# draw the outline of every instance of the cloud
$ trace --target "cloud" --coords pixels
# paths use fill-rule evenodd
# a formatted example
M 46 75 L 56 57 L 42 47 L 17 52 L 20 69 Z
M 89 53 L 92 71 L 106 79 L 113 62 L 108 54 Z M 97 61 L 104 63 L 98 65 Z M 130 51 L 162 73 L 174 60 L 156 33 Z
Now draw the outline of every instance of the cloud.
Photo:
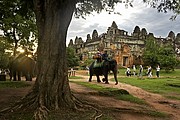
M 132 8 L 125 9 L 122 5 L 118 6 L 117 7 L 116 12 L 120 12 L 122 14 L 120 15 L 109 14 L 105 12 L 103 12 L 100 14 L 95 14 L 95 12 L 93 17 L 93 15 L 87 16 L 86 20 L 82 19 L 73 19 L 70 26 L 68 31 L 67 42 L 71 39 L 73 39 L 74 40 L 76 36 L 81 37 L 82 37 L 85 42 L 87 34 L 93 35 L 92 34 L 93 30 L 95 29 L 97 30 L 99 35 L 107 32 L 108 26 L 109 28 L 114 20 L 118 26 L 118 28 L 122 30 L 122 29 L 127 31 L 130 35 L 132 33 L 135 27 L 135 26 L 139 26 L 141 29 L 145 27 L 148 33 L 153 33 L 157 37 L 161 36 L 162 37 L 167 37 L 170 31 L 173 31 L 175 34 L 180 33 L 180 27 L 179 20 L 180 22 L 180 17 L 179 17 L 174 21 L 169 20 L 169 19 L 173 14 L 172 12 L 164 13 L 158 13 L 157 9 L 151 8 L 145 4 L 144 4 L 138 0 L 135 0 L 134 5 L 134 7 Z

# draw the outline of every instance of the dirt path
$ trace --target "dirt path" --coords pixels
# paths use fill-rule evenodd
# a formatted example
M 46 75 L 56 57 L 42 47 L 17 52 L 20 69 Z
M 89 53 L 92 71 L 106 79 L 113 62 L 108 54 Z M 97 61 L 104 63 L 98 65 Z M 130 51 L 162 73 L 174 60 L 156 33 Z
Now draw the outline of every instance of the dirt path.
M 93 76 L 93 80 L 92 85 L 93 83 L 96 84 L 101 85 L 106 87 L 110 87 L 114 88 L 123 89 L 127 90 L 130 94 L 146 101 L 150 106 L 151 107 L 147 109 L 154 109 L 158 111 L 166 113 L 170 115 L 172 120 L 180 120 L 180 101 L 178 100 L 171 100 L 162 96 L 158 94 L 151 93 L 143 90 L 143 89 L 137 87 L 122 83 L 117 84 L 119 85 L 115 85 L 113 84 L 115 83 L 110 81 L 110 84 L 98 83 L 96 82 L 95 78 L 97 77 Z M 136 109 L 137 107 L 141 107 L 140 106 L 132 104 L 132 103 L 120 101 L 113 100 L 110 97 L 108 101 L 108 103 L 106 103 L 107 97 L 105 100 L 98 98 L 102 103 L 103 103 L 110 104 L 111 104 L 111 106 L 121 107 L 126 108 L 124 107 Z M 79 79 L 79 81 L 88 81 L 88 76 L 84 76 L 79 74 L 76 75 L 79 76 L 83 77 L 83 79 Z M 73 86 L 72 89 L 74 89 L 73 87 L 76 85 L 71 85 Z M 114 102 L 111 102 L 109 103 L 109 101 L 113 101 Z M 142 109 L 146 109 L 145 107 Z M 133 116 L 133 120 L 135 119 Z M 75 80 L 77 80 L 76 78 Z M 84 90 L 83 92 L 85 92 Z M 118 106 L 119 105 L 121 106 Z
M 163 96 L 145 91 L 140 88 L 126 84 L 122 83 L 117 84 L 119 85 L 113 85 L 116 83 L 110 81 L 110 84 L 98 83 L 97 84 L 96 79 L 93 75 L 93 81 L 90 83 L 101 85 L 106 87 L 110 87 L 114 88 L 123 89 L 127 90 L 130 94 L 146 101 L 149 105 L 150 106 L 141 105 L 120 100 L 115 99 L 111 97 L 100 96 L 94 93 L 98 92 L 96 91 L 83 86 L 70 82 L 70 86 L 73 93 L 78 99 L 87 101 L 102 107 L 106 111 L 111 108 L 115 108 L 116 110 L 110 113 L 110 114 L 114 116 L 115 120 L 180 120 L 180 101 L 172 100 L 163 97 Z M 0 110 L 12 104 L 17 100 L 19 100 L 22 96 L 26 95 L 29 90 L 32 87 L 29 87 L 25 88 L 20 88 L 12 89 L 14 88 L 8 89 L 0 89 Z M 151 110 L 155 110 L 169 114 L 172 116 L 167 118 L 153 117 L 147 114 L 147 112 Z M 88 81 L 88 76 L 86 75 L 78 74 L 77 72 L 77 76 L 80 76 L 84 78 L 82 79 L 72 79 L 69 81 Z

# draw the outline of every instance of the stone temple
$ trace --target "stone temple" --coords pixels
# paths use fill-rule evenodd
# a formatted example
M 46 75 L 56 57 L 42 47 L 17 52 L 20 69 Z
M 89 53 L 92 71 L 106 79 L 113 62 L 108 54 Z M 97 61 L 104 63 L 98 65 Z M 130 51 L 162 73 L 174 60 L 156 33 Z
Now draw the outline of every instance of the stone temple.
M 146 29 L 144 28 L 140 29 L 138 25 L 135 27 L 132 34 L 128 36 L 128 32 L 124 30 L 119 29 L 116 23 L 113 20 L 111 27 L 108 27 L 107 32 L 100 35 L 99 36 L 97 30 L 93 30 L 92 36 L 88 33 L 86 41 L 83 41 L 81 37 L 76 37 L 73 44 L 73 40 L 71 39 L 68 45 L 68 47 L 72 47 L 75 49 L 76 53 L 80 58 L 80 60 L 92 59 L 92 57 L 99 49 L 100 53 L 107 49 L 109 56 L 110 56 L 116 60 L 119 66 L 123 67 L 127 67 L 129 66 L 143 64 L 142 57 L 143 51 L 145 46 L 146 40 L 149 36 L 154 37 L 153 33 L 148 33 Z M 178 33 L 176 37 L 174 33 L 175 32 L 170 31 L 168 36 L 165 38 L 156 38 L 156 39 L 160 45 L 161 44 L 172 43 L 177 54 L 178 55 L 180 55 L 180 33 Z

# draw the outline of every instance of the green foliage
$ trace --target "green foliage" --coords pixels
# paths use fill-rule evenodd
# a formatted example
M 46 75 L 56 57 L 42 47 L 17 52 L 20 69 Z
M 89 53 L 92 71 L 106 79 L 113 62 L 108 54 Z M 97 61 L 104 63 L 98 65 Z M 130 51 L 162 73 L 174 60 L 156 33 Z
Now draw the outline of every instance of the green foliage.
M 176 58 L 174 50 L 172 46 L 170 45 L 165 45 L 167 46 L 160 47 L 158 57 L 159 62 L 162 68 L 163 67 L 168 73 L 168 71 L 173 70 L 174 70 L 175 66 L 179 65 L 178 64 L 178 60 Z
M 7 37 L 10 42 L 15 43 L 15 48 L 14 55 L 15 53 L 17 48 L 21 46 L 22 47 L 26 47 L 24 48 L 33 50 L 32 49 L 34 45 L 34 41 L 36 40 L 36 36 L 37 32 L 36 29 L 35 15 L 33 11 L 32 11 L 32 7 L 30 1 L 33 2 L 30 0 L 29 2 L 25 0 L 1 0 L 0 9 L 1 9 L 0 14 L 0 30 L 2 30 L 3 31 L 5 36 Z M 30 7 L 31 9 L 29 9 Z
M 73 48 L 69 47 L 67 47 L 66 51 L 67 57 L 67 61 L 68 67 L 74 67 L 79 65 L 79 58 L 76 56 L 75 51 Z
M 3 68 L 4 69 L 8 67 L 9 59 L 9 58 L 11 54 L 11 50 L 12 44 L 11 44 L 6 40 L 8 39 L 4 39 L 6 38 L 0 36 L 0 68 Z
M 104 10 L 110 14 L 112 13 L 116 14 L 120 14 L 121 13 L 116 13 L 114 12 L 114 8 L 117 3 L 125 4 L 126 7 L 133 7 L 133 0 L 132 1 L 130 0 L 78 0 L 78 2 L 77 7 L 75 11 L 75 15 L 76 17 L 80 17 L 85 18 L 85 16 L 91 14 L 95 11 L 98 13 L 99 13 L 103 10 Z M 179 0 L 163 0 L 165 1 L 159 0 L 142 0 L 143 2 L 148 4 L 152 7 L 157 9 L 159 13 L 160 12 L 165 12 L 165 14 L 169 10 L 174 12 L 174 14 L 170 19 L 174 20 L 180 13 L 180 4 Z
M 131 6 L 132 8 L 132 1 L 126 0 L 128 1 L 122 1 L 124 2 L 117 0 L 78 0 L 75 11 L 75 17 L 79 18 L 80 17 L 85 18 L 85 16 L 86 16 L 93 13 L 94 12 L 100 13 L 103 9 L 104 10 L 110 14 L 112 13 L 114 14 L 118 14 L 120 13 L 115 13 L 114 10 L 114 8 L 117 3 L 121 3 L 125 4 L 126 7 Z
M 155 67 L 158 63 L 158 55 L 159 47 L 156 42 L 155 38 L 152 36 L 150 36 L 150 37 L 146 39 L 145 49 L 143 54 L 143 58 L 145 65 L 152 65 L 150 66 Z
M 88 67 L 92 64 L 94 60 L 92 59 L 86 59 L 85 61 L 81 62 L 80 66 L 82 69 L 86 69 L 86 67 Z
M 142 0 L 146 3 L 148 3 L 151 7 L 159 9 L 158 10 L 158 12 L 163 12 L 167 13 L 168 11 L 169 10 L 174 12 L 174 13 L 173 17 L 172 15 L 170 19 L 172 20 L 176 19 L 177 15 L 179 15 L 180 13 L 180 1 L 178 0 L 162 0 L 164 1 L 160 0 Z
M 167 72 L 171 70 L 174 70 L 175 66 L 177 66 L 179 62 L 178 61 L 176 58 L 175 52 L 172 45 L 168 44 L 162 45 L 158 45 L 158 44 L 155 39 L 154 37 L 149 37 L 148 39 L 147 37 L 145 49 L 143 54 L 143 58 L 145 65 L 151 65 L 154 69 L 158 64 L 162 67 L 160 68 L 164 68 Z

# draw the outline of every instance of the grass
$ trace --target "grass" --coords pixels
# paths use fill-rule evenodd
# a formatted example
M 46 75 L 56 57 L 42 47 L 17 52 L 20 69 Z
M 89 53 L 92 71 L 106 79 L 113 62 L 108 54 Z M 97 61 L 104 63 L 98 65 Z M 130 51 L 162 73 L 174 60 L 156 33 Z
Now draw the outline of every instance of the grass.
M 69 79 L 83 79 L 83 77 L 75 76 L 70 76 Z
M 120 100 L 127 101 L 138 104 L 143 105 L 148 105 L 145 101 L 136 97 L 135 97 L 127 92 L 126 90 L 122 89 L 120 89 L 120 90 L 116 88 L 104 87 L 96 84 L 92 84 L 87 82 L 73 81 L 71 82 L 73 82 L 80 85 L 90 88 L 94 90 L 98 91 L 99 95 L 106 96 L 114 97 L 115 98 Z M 161 112 L 154 110 L 156 111 L 152 110 L 149 110 L 147 113 L 147 111 L 143 114 L 147 114 L 151 116 L 158 117 L 166 118 L 169 117 L 168 114 L 164 113 L 165 112 Z M 143 113 L 142 111 L 141 115 Z
M 175 77 L 176 78 L 180 78 L 180 69 L 176 69 L 173 71 L 167 72 L 164 70 L 160 70 L 160 77 L 169 77 L 167 78 L 171 77 L 169 78 Z M 119 71 L 118 75 L 121 76 L 125 76 L 126 69 L 122 68 L 121 68 L 117 71 Z M 153 76 L 155 76 L 155 72 L 157 71 L 153 70 L 152 73 L 153 71 Z M 145 68 L 144 71 L 144 75 L 145 75 L 147 70 Z M 137 68 L 136 73 L 138 73 L 139 72 Z M 131 68 L 131 70 L 132 70 L 132 69 Z
M 160 71 L 160 76 L 165 77 L 172 77 L 179 78 L 180 81 L 180 69 L 175 69 L 174 71 L 166 72 L 163 70 Z
M 30 84 L 26 82 L 22 81 L 0 81 L 0 89 L 3 88 L 21 88 L 30 86 Z
M 147 103 L 145 101 L 133 96 L 126 91 L 127 90 L 121 89 L 106 87 L 104 87 L 100 85 L 94 84 L 92 84 L 88 82 L 73 81 L 71 81 L 80 85 L 83 85 L 84 86 L 92 89 L 98 91 L 98 94 L 104 96 L 110 96 L 120 100 L 132 102 L 132 103 L 143 104 L 147 105 Z
M 180 100 L 180 79 L 178 78 L 151 78 L 137 79 L 139 78 L 132 76 L 134 77 L 122 77 L 118 78 L 118 81 L 121 82 L 135 86 L 139 87 L 147 91 L 160 94 L 164 96 L 169 98 L 174 99 Z

